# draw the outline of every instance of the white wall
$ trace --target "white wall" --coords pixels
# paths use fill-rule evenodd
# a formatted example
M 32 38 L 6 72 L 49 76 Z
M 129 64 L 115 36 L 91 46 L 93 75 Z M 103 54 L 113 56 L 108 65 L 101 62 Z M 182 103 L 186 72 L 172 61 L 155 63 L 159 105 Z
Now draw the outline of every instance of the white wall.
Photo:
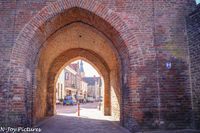
M 64 83 L 65 79 L 64 80 L 65 76 L 64 78 L 65 74 L 64 76 L 64 71 L 63 69 L 59 76 L 56 84 L 56 99 L 64 99 L 64 97 L 66 94 L 64 87 Z

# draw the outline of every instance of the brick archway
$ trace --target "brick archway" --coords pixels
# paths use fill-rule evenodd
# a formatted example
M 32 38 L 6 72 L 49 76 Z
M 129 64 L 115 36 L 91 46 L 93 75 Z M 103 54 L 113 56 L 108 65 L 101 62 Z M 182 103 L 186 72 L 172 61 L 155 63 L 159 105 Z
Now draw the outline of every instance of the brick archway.
M 38 14 L 27 23 L 18 36 L 12 50 L 11 62 L 17 60 L 17 58 L 20 58 L 21 63 L 27 63 L 27 59 L 28 60 L 24 54 L 35 54 L 31 61 L 37 62 L 37 57 L 38 51 L 37 51 L 52 34 L 67 24 L 72 23 L 76 21 L 80 21 L 87 24 L 93 26 L 101 32 L 113 42 L 114 46 L 117 50 L 120 55 L 120 58 L 129 59 L 130 58 L 130 53 L 135 60 L 131 65 L 135 66 L 143 64 L 143 55 L 139 45 L 136 39 L 136 36 L 131 32 L 129 32 L 129 28 L 125 22 L 114 12 L 96 1 L 84 0 L 86 1 L 76 0 L 60 0 L 53 3 L 48 6 L 44 7 Z M 125 63 L 125 66 L 129 64 L 128 59 Z
M 130 73 L 130 68 L 134 68 L 135 66 L 143 64 L 143 55 L 137 42 L 135 36 L 129 30 L 128 26 L 121 19 L 118 15 L 97 2 L 88 0 L 84 1 L 76 0 L 62 0 L 55 2 L 44 8 L 26 25 L 20 33 L 12 50 L 11 62 L 10 69 L 10 74 L 12 74 L 9 80 L 11 84 L 10 91 L 14 90 L 14 95 L 19 98 L 18 102 L 12 104 L 20 103 L 20 106 L 24 106 L 26 108 L 15 107 L 20 109 L 15 112 L 20 116 L 24 116 L 20 120 L 22 125 L 31 124 L 32 119 L 33 103 L 35 97 L 33 94 L 37 88 L 36 75 L 35 71 L 37 67 L 41 53 L 41 49 L 46 46 L 46 42 L 55 32 L 60 30 L 67 25 L 76 22 L 80 22 L 89 25 L 98 30 L 98 31 L 112 42 L 111 46 L 115 54 L 118 55 L 118 59 L 121 66 L 120 71 L 123 73 L 120 73 L 120 77 L 123 88 L 129 88 L 129 82 L 131 78 Z M 15 95 L 18 90 L 22 91 L 22 94 Z M 123 110 L 124 106 L 122 101 L 121 109 Z M 130 62 L 131 58 L 135 60 Z M 122 123 L 124 118 L 121 118 Z
M 36 89 L 34 105 L 33 107 L 35 115 L 32 117 L 37 121 L 41 119 L 46 116 L 50 116 L 54 115 L 55 111 L 55 88 L 56 76 L 63 67 L 65 63 L 69 63 L 70 60 L 79 57 L 83 58 L 87 60 L 96 66 L 97 70 L 99 70 L 103 77 L 105 86 L 104 92 L 104 111 L 103 109 L 105 115 L 116 115 L 118 120 L 120 116 L 120 107 L 121 86 L 119 77 L 120 75 L 119 68 L 120 70 L 120 64 L 119 55 L 115 53 L 115 51 L 111 45 L 111 42 L 102 34 L 94 28 L 89 25 L 85 24 L 81 22 L 74 22 L 64 27 L 52 35 L 52 37 L 47 40 L 44 48 L 42 48 L 38 64 L 36 70 L 36 81 L 37 86 Z M 116 102 L 113 102 L 111 108 L 111 100 Z M 110 109 L 114 107 L 116 109 Z
M 55 113 L 55 105 L 56 100 L 55 98 L 56 82 L 60 72 L 64 67 L 74 60 L 81 59 L 86 61 L 90 63 L 100 74 L 103 77 L 104 81 L 104 93 L 105 91 L 103 98 L 104 96 L 103 109 L 104 115 L 111 115 L 110 94 L 110 90 L 109 92 L 110 86 L 110 80 L 116 77 L 110 77 L 110 73 L 111 71 L 109 67 L 102 58 L 97 55 L 93 51 L 89 51 L 84 49 L 77 48 L 79 49 L 71 49 L 62 53 L 61 55 L 54 60 L 48 73 L 48 86 L 47 107 L 47 115 L 50 116 L 54 115 Z M 117 98 L 117 99 L 115 100 L 120 101 L 119 96 L 119 92 L 116 92 Z

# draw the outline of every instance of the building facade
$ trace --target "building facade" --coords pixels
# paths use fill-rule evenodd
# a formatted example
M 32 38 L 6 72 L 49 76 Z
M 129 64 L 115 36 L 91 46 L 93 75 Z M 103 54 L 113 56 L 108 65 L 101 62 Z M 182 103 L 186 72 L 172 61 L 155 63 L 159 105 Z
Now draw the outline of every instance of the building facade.
M 46 117 L 54 115 L 54 92 L 56 75 L 59 70 L 68 61 L 81 57 L 86 59 L 95 64 L 104 76 L 106 89 L 104 95 L 104 114 L 108 115 L 113 114 L 120 119 L 120 123 L 132 132 L 139 131 L 143 129 L 160 129 L 164 128 L 168 129 L 191 128 L 198 127 L 199 123 L 199 87 L 198 80 L 199 79 L 198 52 L 199 38 L 198 27 L 198 8 L 195 12 L 196 5 L 195 0 L 126 0 L 122 1 L 114 0 L 37 0 L 38 1 L 28 0 L 7 1 L 1 0 L 0 5 L 1 12 L 0 16 L 0 85 L 0 124 L 14 126 L 32 126 Z
M 81 63 L 77 62 L 78 63 L 74 63 L 70 64 L 63 69 L 60 74 L 57 81 L 56 85 L 56 99 L 61 101 L 67 96 L 72 96 L 77 99 L 82 100 L 87 98 L 87 94 L 88 88 L 87 83 L 84 81 L 82 76 L 84 76 L 83 63 L 81 66 Z M 81 60 L 80 62 L 82 62 Z M 83 69 L 80 69 L 81 68 Z
M 75 96 L 80 88 L 80 82 L 81 82 L 78 77 L 76 70 L 74 70 L 70 65 L 68 66 L 64 69 L 65 80 L 64 78 L 65 84 L 66 97 L 67 96 Z
M 59 76 L 57 81 L 56 84 L 56 98 L 57 102 L 60 101 L 62 101 L 64 98 L 66 94 L 65 83 L 64 71 L 63 70 L 60 74 L 60 76 Z
M 95 77 L 96 76 L 92 77 L 84 77 L 83 80 L 84 81 L 87 83 L 87 96 L 90 97 L 94 98 L 95 101 L 99 101 L 101 96 L 102 96 L 101 93 L 102 86 L 100 77 Z

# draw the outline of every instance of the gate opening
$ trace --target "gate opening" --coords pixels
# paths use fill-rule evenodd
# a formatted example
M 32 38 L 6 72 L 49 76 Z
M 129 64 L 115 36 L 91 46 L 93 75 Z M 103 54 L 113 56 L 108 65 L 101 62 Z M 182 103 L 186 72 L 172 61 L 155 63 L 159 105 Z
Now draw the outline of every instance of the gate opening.
M 46 117 L 52 116 L 56 114 L 56 103 L 60 100 L 56 100 L 56 86 L 57 88 L 56 82 L 62 70 L 72 62 L 79 60 L 83 60 L 91 64 L 103 78 L 104 87 L 104 91 L 102 104 L 101 109 L 105 116 L 113 116 L 117 120 L 121 119 L 121 94 L 121 82 L 120 77 L 122 76 L 120 71 L 121 67 L 119 55 L 118 55 L 116 50 L 113 46 L 111 41 L 108 39 L 100 32 L 90 26 L 80 22 L 76 22 L 62 28 L 62 29 L 53 34 L 45 43 L 44 46 L 40 51 L 40 56 L 37 67 L 36 72 L 37 77 L 36 78 L 37 87 L 36 88 L 33 109 L 35 110 L 33 113 L 34 122 L 36 123 Z M 64 93 L 62 95 L 61 101 L 64 100 Z M 62 89 L 65 87 L 62 85 Z
M 82 116 L 86 115 L 88 117 L 93 117 L 91 112 L 97 111 L 101 111 L 102 113 L 103 105 L 104 85 L 104 81 L 102 75 L 91 65 L 85 61 L 80 59 L 72 62 L 63 69 L 60 73 L 56 82 L 56 113 L 57 115 L 78 116 Z

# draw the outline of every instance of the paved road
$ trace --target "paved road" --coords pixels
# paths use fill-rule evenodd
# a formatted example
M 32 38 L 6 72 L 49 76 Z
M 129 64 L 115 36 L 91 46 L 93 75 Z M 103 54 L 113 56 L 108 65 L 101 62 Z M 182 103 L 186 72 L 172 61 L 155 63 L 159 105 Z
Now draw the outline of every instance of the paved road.
M 130 133 L 129 131 L 117 124 L 117 122 L 112 119 L 113 118 L 107 116 L 103 116 L 101 112 L 97 110 L 97 104 L 95 103 L 91 103 L 89 104 L 81 105 L 81 116 L 77 118 L 76 106 L 63 106 L 65 107 L 61 106 L 63 105 L 57 106 L 57 115 L 54 116 L 42 122 L 39 127 L 42 129 L 42 133 Z
M 42 129 L 42 133 L 130 133 L 129 131 L 119 125 L 118 122 L 114 121 L 111 117 L 107 116 L 103 116 L 101 112 L 97 110 L 97 104 L 95 103 L 89 103 L 91 104 L 87 104 L 81 105 L 81 115 L 79 118 L 77 115 L 77 107 L 75 106 L 63 106 L 61 105 L 57 106 L 57 115 L 54 116 L 43 121 L 43 122 L 38 125 Z M 157 131 L 149 131 L 137 132 L 140 133 L 200 133 L 200 131 L 190 130 L 174 130 L 176 131 L 168 130 L 161 130 Z

